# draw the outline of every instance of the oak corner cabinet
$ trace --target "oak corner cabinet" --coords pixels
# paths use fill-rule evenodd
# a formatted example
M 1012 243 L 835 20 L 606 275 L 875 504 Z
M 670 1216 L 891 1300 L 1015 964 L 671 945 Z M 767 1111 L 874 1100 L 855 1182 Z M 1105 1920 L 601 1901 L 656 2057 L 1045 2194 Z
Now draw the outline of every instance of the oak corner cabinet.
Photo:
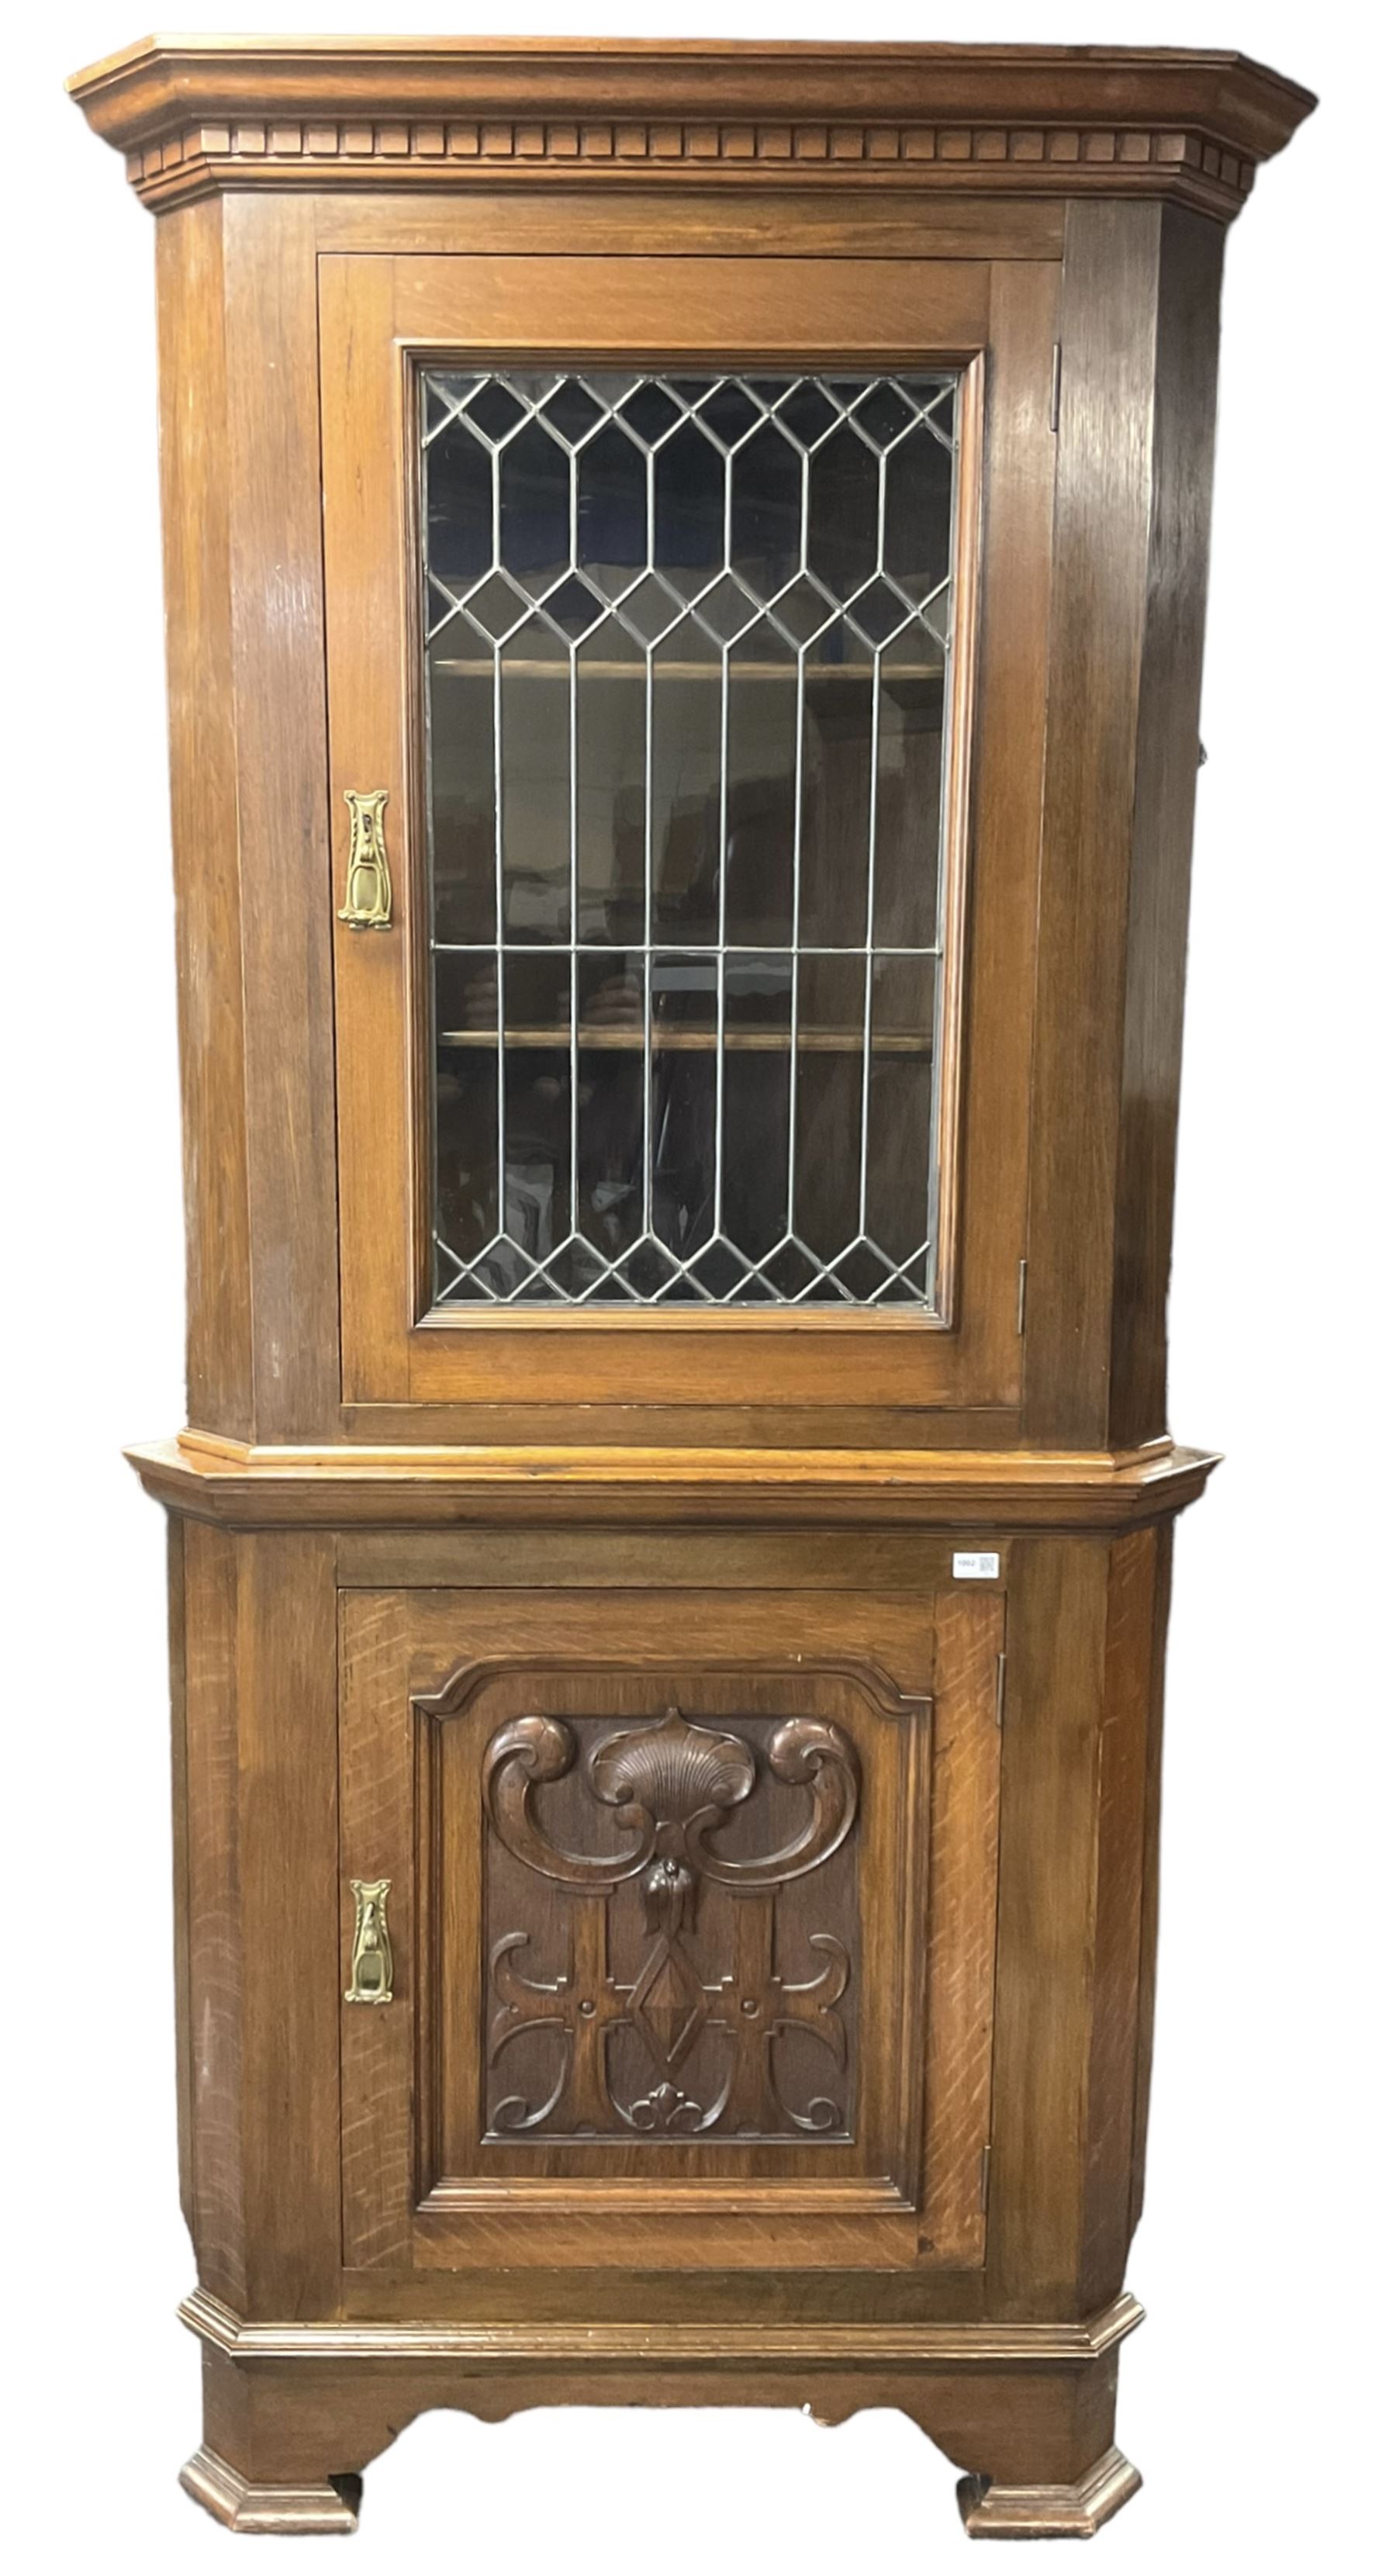
M 584 2402 L 904 2408 L 956 2464 L 973 2535 L 1089 2534 L 1139 2483 L 1113 2439 L 1118 2348 L 1141 2317 L 1123 2274 L 1141 2199 L 1151 2037 L 1163 1657 L 1172 1524 L 1215 1463 L 1167 1431 L 1165 1330 L 1221 268 L 1228 220 L 1314 101 L 1245 58 L 1220 51 L 245 39 L 143 42 L 70 84 L 156 217 L 188 1243 L 188 1429 L 133 1461 L 170 1520 L 182 2193 L 199 2276 L 182 2314 L 204 2346 L 205 2427 L 184 2484 L 235 2531 L 352 2529 L 361 2469 L 418 2413 Z

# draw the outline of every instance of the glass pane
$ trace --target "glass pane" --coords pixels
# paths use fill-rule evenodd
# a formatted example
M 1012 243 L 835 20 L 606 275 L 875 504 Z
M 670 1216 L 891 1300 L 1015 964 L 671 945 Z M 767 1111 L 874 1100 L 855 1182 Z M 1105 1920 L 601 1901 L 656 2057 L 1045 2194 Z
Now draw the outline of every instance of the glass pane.
M 758 376 L 434 369 L 421 377 L 427 810 L 434 957 L 437 1293 L 440 1303 L 931 1306 L 937 1229 L 945 724 L 952 636 L 959 380 L 952 374 Z

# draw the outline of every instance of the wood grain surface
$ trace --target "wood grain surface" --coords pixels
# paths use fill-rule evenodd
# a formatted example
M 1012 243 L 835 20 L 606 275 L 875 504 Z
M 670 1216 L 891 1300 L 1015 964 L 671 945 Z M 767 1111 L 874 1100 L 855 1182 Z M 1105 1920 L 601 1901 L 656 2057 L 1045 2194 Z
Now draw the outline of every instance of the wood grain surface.
M 1142 2195 L 1152 2039 L 1164 1663 L 1172 1526 L 1217 1462 L 1168 1433 L 1166 1318 L 1223 228 L 1314 101 L 1238 54 L 1153 50 L 241 38 L 144 40 L 69 84 L 158 217 L 162 473 L 188 1258 L 189 1430 L 130 1456 L 170 1515 L 180 2187 L 199 2272 L 183 2315 L 203 2342 L 204 2424 L 187 2491 L 235 2531 L 352 2530 L 359 2472 L 419 2412 L 570 2404 L 803 2404 L 820 2422 L 900 2406 L 961 2466 L 971 2534 L 1088 2536 L 1137 2485 L 1114 2439 L 1118 2347 L 1142 2314 L 1122 2280 Z M 481 358 L 963 370 L 945 1039 L 938 1140 L 945 1214 L 938 1314 L 431 1313 L 425 816 L 417 687 L 414 366 Z M 386 790 L 394 922 L 367 940 L 340 922 L 346 791 Z M 386 1882 L 392 2000 L 349 2002 L 355 1880 Z

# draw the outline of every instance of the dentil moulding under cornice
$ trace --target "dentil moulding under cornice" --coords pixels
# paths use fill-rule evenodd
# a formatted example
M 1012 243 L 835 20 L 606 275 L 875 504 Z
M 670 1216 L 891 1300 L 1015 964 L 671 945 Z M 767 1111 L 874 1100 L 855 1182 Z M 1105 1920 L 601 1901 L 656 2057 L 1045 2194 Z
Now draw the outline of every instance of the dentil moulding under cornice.
M 648 182 L 738 186 L 754 171 L 794 186 L 1042 195 L 1111 194 L 1175 198 L 1226 220 L 1244 201 L 1257 163 L 1279 149 L 1315 103 L 1308 92 L 1234 53 L 1105 48 L 724 46 L 584 40 L 255 38 L 209 42 L 176 36 L 148 39 L 73 77 L 68 86 L 97 132 L 125 153 L 132 184 L 157 209 L 226 187 L 419 187 L 570 181 L 590 188 Z

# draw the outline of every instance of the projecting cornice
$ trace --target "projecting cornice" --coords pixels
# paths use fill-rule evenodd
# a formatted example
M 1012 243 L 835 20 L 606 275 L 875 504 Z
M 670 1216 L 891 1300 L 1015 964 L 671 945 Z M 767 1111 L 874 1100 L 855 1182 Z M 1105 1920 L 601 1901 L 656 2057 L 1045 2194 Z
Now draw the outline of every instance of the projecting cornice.
M 68 86 L 97 133 L 127 155 L 128 174 L 144 201 L 159 209 L 224 187 L 452 189 L 495 184 L 734 187 L 759 174 L 762 185 L 1048 196 L 1094 194 L 1172 198 L 1227 220 L 1245 200 L 1257 163 L 1281 149 L 1316 102 L 1309 92 L 1237 54 L 1149 49 L 644 43 L 578 40 L 226 38 L 208 42 L 174 36 L 145 40 L 70 79 Z

